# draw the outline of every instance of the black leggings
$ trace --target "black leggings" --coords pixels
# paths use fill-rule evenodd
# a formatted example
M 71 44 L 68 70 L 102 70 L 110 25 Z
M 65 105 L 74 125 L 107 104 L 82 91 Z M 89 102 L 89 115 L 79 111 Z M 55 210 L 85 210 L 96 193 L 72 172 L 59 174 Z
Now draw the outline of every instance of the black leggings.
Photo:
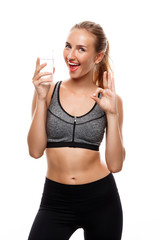
M 113 174 L 109 173 L 106 177 L 100 179 L 93 182 L 76 185 L 72 185 L 56 182 L 47 178 L 45 180 L 44 188 L 39 210 L 36 216 L 31 229 L 28 240 L 68 240 L 75 231 L 79 228 L 83 228 L 84 232 L 84 240 L 119 240 L 121 239 L 123 223 L 123 213 L 120 198 L 115 180 Z

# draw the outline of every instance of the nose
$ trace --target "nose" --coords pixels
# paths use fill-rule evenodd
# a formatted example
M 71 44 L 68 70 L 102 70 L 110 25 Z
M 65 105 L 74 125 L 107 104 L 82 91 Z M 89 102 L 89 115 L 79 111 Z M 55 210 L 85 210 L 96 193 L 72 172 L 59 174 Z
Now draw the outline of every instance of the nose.
M 74 49 L 70 50 L 68 56 L 67 55 L 67 60 L 74 60 L 75 59 L 75 55 L 76 55 L 74 50 L 72 50 Z

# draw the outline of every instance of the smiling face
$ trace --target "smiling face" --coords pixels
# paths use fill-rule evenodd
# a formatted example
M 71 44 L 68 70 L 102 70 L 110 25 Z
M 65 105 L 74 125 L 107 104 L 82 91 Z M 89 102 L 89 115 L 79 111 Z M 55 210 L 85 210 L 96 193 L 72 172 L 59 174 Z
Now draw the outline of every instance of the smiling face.
M 67 65 L 70 71 L 69 72 L 71 77 L 76 78 L 82 77 L 88 74 L 93 73 L 93 70 L 96 62 L 95 60 L 97 59 L 96 56 L 97 55 L 95 51 L 95 37 L 85 29 L 75 29 L 70 32 L 66 41 L 65 47 L 63 53 L 64 58 Z

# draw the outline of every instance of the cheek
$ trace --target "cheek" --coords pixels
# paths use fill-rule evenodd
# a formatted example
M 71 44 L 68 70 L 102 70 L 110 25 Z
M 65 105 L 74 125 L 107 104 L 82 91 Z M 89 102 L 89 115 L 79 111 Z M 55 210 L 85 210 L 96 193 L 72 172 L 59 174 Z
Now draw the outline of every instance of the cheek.
M 67 55 L 66 50 L 63 50 L 63 55 L 64 59 L 65 59 Z
M 94 63 L 93 59 L 92 58 L 88 58 L 87 60 L 87 64 L 89 67 L 93 67 Z
M 81 63 L 85 64 L 86 66 L 87 67 L 91 65 L 92 65 L 93 61 L 92 57 L 93 58 L 94 57 L 88 55 L 84 56 L 81 56 L 83 57 L 79 56 L 79 61 L 80 59 Z

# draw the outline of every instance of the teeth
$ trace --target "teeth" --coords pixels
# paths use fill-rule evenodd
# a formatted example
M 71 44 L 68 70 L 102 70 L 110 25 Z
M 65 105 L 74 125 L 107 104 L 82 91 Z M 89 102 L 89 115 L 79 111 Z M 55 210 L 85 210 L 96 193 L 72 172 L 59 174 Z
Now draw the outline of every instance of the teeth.
M 70 66 L 71 65 L 75 65 L 76 66 L 80 64 L 78 64 L 70 63 L 69 61 Z

